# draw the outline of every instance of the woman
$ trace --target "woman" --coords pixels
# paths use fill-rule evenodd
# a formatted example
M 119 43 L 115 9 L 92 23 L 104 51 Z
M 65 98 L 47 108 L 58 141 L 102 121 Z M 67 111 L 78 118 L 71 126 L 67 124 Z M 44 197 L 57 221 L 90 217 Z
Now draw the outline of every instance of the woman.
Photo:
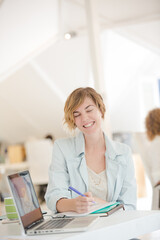
M 146 149 L 147 157 L 144 159 L 147 160 L 148 158 L 148 165 L 151 177 L 151 182 L 153 186 L 157 185 L 160 180 L 160 108 L 156 108 L 152 110 L 148 112 L 148 113 L 145 120 L 146 129 L 146 133 L 149 141 L 146 144 Z
M 80 213 L 88 211 L 93 202 L 93 201 L 102 202 L 118 201 L 123 203 L 126 209 L 136 209 L 136 183 L 134 173 L 134 169 L 130 150 L 126 145 L 109 140 L 107 136 L 103 132 L 101 125 L 105 112 L 105 106 L 102 97 L 92 88 L 86 87 L 88 88 L 79 88 L 73 91 L 68 98 L 65 104 L 64 111 L 64 119 L 70 130 L 78 128 L 80 132 L 77 136 L 65 139 L 56 140 L 54 144 L 53 155 L 53 159 L 49 171 L 49 182 L 45 198 L 46 198 L 47 206 L 53 211 L 63 212 L 68 211 L 74 211 Z M 75 193 L 68 190 L 69 186 L 76 188 L 80 192 L 85 193 L 86 197 L 79 196 Z

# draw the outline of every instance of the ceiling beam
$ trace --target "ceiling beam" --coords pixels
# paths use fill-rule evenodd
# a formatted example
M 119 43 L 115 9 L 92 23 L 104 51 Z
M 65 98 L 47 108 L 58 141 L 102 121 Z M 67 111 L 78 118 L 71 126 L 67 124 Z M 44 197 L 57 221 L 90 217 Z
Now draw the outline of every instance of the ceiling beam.
M 160 19 L 160 14 L 156 14 L 154 15 L 150 15 L 144 16 L 133 18 L 123 19 L 114 21 L 110 21 L 110 20 L 105 18 L 104 16 L 103 19 L 104 20 L 106 20 L 106 23 L 101 23 L 102 30 L 103 29 L 114 28 L 123 27 L 139 24 L 148 22 L 159 21 Z
M 86 13 L 88 34 L 89 40 L 90 56 L 91 66 L 91 70 L 93 74 L 94 85 L 96 90 L 103 96 L 103 99 L 106 106 L 107 106 L 107 100 L 106 87 L 104 78 L 104 74 L 103 63 L 101 47 L 100 34 L 99 24 L 97 10 L 97 6 L 98 0 L 85 0 L 86 6 Z M 104 123 L 104 128 L 105 132 L 111 135 L 110 123 L 109 118 L 109 114 L 106 115 L 108 116 L 104 119 L 105 125 Z
M 61 39 L 61 35 L 60 37 L 58 33 L 57 35 L 54 36 L 36 49 L 30 53 L 14 65 L 8 69 L 2 74 L 0 74 L 0 82 L 4 81 L 4 80 L 12 75 L 21 68 L 25 65 L 31 61 L 29 60 L 31 60 L 36 57 L 43 52 L 48 48 L 57 42 Z
M 43 69 L 38 64 L 35 60 L 31 60 L 30 63 L 30 64 L 33 68 L 38 74 L 48 87 L 54 94 L 54 95 L 58 95 L 56 96 L 63 102 L 61 103 L 65 103 L 65 101 L 67 97 L 55 83 L 55 81 L 53 81 Z
M 4 93 L 5 94 L 0 93 L 0 98 L 4 100 L 2 101 L 4 101 L 13 109 L 15 113 L 17 113 L 24 121 L 25 122 L 33 128 L 34 128 L 37 133 L 40 133 L 42 129 L 41 129 L 40 125 L 39 128 L 36 121 L 36 123 L 32 121 L 31 117 L 26 114 L 19 109 L 15 103 L 14 105 L 12 99 L 8 98 L 8 96 Z

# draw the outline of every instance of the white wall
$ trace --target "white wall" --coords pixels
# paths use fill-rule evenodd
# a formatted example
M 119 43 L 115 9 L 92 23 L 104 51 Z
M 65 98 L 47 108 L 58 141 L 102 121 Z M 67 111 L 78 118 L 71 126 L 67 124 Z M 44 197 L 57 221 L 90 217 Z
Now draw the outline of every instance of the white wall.
M 151 51 L 120 35 L 113 31 L 109 31 L 104 33 L 102 37 L 103 49 L 104 63 L 106 86 L 107 95 L 108 99 L 109 111 L 111 122 L 112 131 L 115 132 L 121 131 L 128 132 L 138 132 L 144 130 L 144 119 L 146 114 L 149 109 L 153 108 L 158 105 L 157 99 L 154 95 L 159 93 L 155 91 L 155 83 L 160 76 L 160 56 Z M 146 94 L 148 83 L 150 83 L 150 98 L 148 99 Z
M 1 114 L 0 123 L 0 138 L 10 143 L 15 143 L 25 141 L 31 137 L 35 137 L 39 138 L 44 136 L 48 133 L 53 134 L 55 138 L 63 137 L 66 135 L 63 129 L 63 113 L 64 103 L 69 93 L 79 86 L 89 86 L 89 63 L 87 37 L 79 37 L 81 38 L 76 38 L 70 41 L 60 41 L 46 49 L 19 69 L 13 74 L 1 82 L 0 91 L 0 110 Z
M 32 54 L 42 46 L 56 35 L 58 30 L 58 7 L 57 0 L 36 0 L 32 1 L 20 0 L 6 0 L 1 3 L 0 9 L 0 46 L 0 74 L 4 73 L 11 68 L 24 59 Z

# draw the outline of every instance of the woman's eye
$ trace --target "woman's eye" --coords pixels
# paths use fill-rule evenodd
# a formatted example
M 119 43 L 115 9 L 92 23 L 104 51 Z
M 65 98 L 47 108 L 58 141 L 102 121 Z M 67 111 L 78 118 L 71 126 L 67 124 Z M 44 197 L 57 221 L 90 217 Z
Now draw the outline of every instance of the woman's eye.
M 94 109 L 89 109 L 91 110 L 87 110 L 87 112 L 90 112 Z
M 76 118 L 80 116 L 80 114 L 76 115 L 74 115 L 74 118 Z

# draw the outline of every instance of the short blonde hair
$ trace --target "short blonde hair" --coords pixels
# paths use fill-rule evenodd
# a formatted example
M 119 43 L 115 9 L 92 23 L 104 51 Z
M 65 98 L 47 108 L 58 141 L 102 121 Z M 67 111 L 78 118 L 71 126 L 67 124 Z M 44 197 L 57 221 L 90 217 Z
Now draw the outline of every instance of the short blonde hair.
M 160 108 L 156 108 L 156 109 L 151 110 L 146 117 L 145 121 L 146 129 L 147 136 L 149 140 L 153 140 L 154 139 L 156 135 L 160 135 Z
M 92 88 L 88 87 L 84 88 L 78 88 L 73 91 L 69 96 L 66 101 L 64 108 L 64 124 L 67 124 L 69 129 L 73 131 L 76 127 L 73 113 L 84 101 L 86 97 L 88 97 L 92 99 L 95 104 L 102 114 L 102 118 L 104 118 L 105 111 L 106 111 L 102 96 L 98 93 Z

